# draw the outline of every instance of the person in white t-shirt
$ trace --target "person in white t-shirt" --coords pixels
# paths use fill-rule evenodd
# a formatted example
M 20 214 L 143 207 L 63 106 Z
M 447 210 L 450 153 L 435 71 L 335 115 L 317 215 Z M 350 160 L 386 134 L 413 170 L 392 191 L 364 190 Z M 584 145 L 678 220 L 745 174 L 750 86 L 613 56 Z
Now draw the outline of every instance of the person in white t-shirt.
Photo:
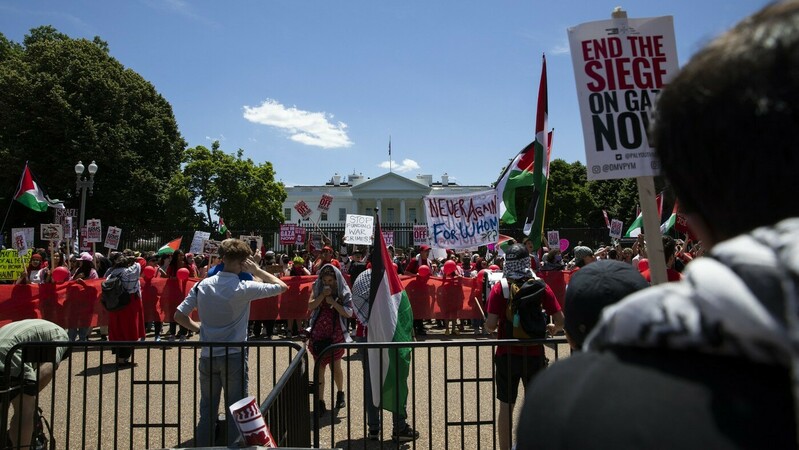
M 278 278 L 262 269 L 251 259 L 251 247 L 243 241 L 236 239 L 225 239 L 218 249 L 225 267 L 220 272 L 197 283 L 177 309 L 174 318 L 177 323 L 190 330 L 198 333 L 202 342 L 228 342 L 238 344 L 247 341 L 247 329 L 251 301 L 279 295 L 287 290 L 287 285 Z M 211 446 L 215 440 L 213 422 L 217 415 L 222 387 L 225 391 L 225 408 L 227 419 L 227 441 L 229 445 L 234 443 L 238 436 L 235 422 L 229 413 L 228 406 L 248 395 L 247 350 L 242 346 L 203 348 L 198 364 L 201 391 L 200 417 L 195 436 L 195 446 Z M 256 280 L 241 280 L 238 274 L 243 271 L 251 273 Z M 189 316 L 196 308 L 201 322 L 195 321 Z

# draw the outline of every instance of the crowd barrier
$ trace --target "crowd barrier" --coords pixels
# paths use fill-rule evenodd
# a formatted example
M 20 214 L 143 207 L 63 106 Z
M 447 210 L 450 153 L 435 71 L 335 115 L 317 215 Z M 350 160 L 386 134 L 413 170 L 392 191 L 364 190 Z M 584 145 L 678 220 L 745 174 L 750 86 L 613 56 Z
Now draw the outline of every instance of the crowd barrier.
M 50 283 L 27 285 L 0 285 L 0 326 L 13 321 L 31 318 L 47 319 L 68 329 L 107 325 L 107 313 L 99 301 L 102 279 L 73 281 L 59 284 Z M 475 278 L 448 278 L 408 276 L 399 276 L 409 298 L 416 319 L 476 319 L 481 317 L 477 303 L 482 297 L 482 287 Z M 303 319 L 308 317 L 307 305 L 311 294 L 311 287 L 317 276 L 283 277 L 289 287 L 288 291 L 277 297 L 255 301 L 251 305 L 250 320 L 270 320 Z M 157 278 L 146 280 L 142 278 L 141 289 L 145 320 L 170 322 L 177 307 L 199 279 L 186 280 Z M 571 272 L 552 271 L 539 274 L 552 288 L 561 305 Z
M 521 346 L 542 345 L 550 363 L 567 356 L 570 352 L 564 338 L 533 341 L 464 339 L 399 343 L 349 343 L 330 346 L 325 352 L 345 351 L 341 362 L 346 406 L 334 409 L 336 393 L 329 365 L 319 369 L 300 344 L 282 341 L 250 341 L 232 346 L 249 348 L 249 391 L 260 403 L 262 413 L 281 447 L 350 448 L 398 448 L 392 441 L 391 412 L 380 411 L 383 426 L 375 441 L 368 436 L 363 384 L 364 380 L 363 362 L 367 349 L 386 349 L 411 348 L 407 401 L 407 422 L 420 433 L 420 438 L 410 444 L 410 448 L 497 448 L 497 416 L 499 409 L 493 356 L 498 345 Z M 171 343 L 149 342 L 27 343 L 16 346 L 26 360 L 45 361 L 58 345 L 72 347 L 72 355 L 61 363 L 51 383 L 35 398 L 43 416 L 52 426 L 51 442 L 55 442 L 54 448 L 180 448 L 194 446 L 194 429 L 199 417 L 199 388 L 197 362 L 201 347 L 224 345 L 189 341 Z M 121 346 L 134 347 L 134 367 L 118 368 L 110 351 Z M 323 395 L 329 411 L 323 414 L 318 410 L 318 390 L 309 391 L 309 380 L 317 385 L 322 375 L 326 378 Z M 8 411 L 10 391 L 0 391 L 0 409 Z M 8 417 L 0 413 L 0 439 L 4 439 Z M 513 417 L 519 414 L 525 394 L 521 388 Z
M 382 426 L 376 438 L 368 436 L 368 422 L 364 393 L 364 360 L 369 349 L 386 349 L 390 352 L 404 348 L 410 348 L 410 367 L 407 382 L 406 423 L 421 434 L 419 439 L 409 443 L 409 449 L 426 448 L 430 450 L 444 448 L 499 448 L 497 418 L 500 406 L 497 396 L 495 353 L 498 345 L 516 348 L 541 345 L 548 365 L 571 354 L 565 337 L 534 340 L 483 340 L 463 339 L 398 343 L 376 343 L 356 342 L 330 345 L 317 359 L 322 359 L 337 350 L 345 349 L 341 362 L 346 405 L 340 409 L 335 408 L 336 396 L 332 365 L 315 366 L 313 373 L 314 387 L 324 375 L 324 400 L 327 412 L 320 411 L 318 391 L 313 390 L 313 448 L 398 448 L 392 440 L 392 413 L 384 410 L 378 413 Z M 517 422 L 524 399 L 524 388 L 520 386 L 509 426 Z M 381 372 L 400 369 L 385 356 L 378 358 Z M 518 356 L 524 360 L 535 356 Z M 508 366 L 512 360 L 506 359 Z
M 255 397 L 261 406 L 264 417 L 282 447 L 309 447 L 310 431 L 308 392 L 308 356 L 302 344 L 285 341 L 249 341 L 243 344 L 184 342 L 171 344 L 150 342 L 35 343 L 18 344 L 9 352 L 6 361 L 19 351 L 24 361 L 46 362 L 57 346 L 71 347 L 71 356 L 60 363 L 50 383 L 37 396 L 36 403 L 42 410 L 42 415 L 52 426 L 52 434 L 46 437 L 54 449 L 88 449 L 111 448 L 117 449 L 170 448 L 194 446 L 195 427 L 198 422 L 200 410 L 200 394 L 198 360 L 201 347 L 248 349 L 249 394 Z M 5 377 L 3 384 L 12 386 L 6 391 L 0 390 L 0 438 L 5 444 L 10 397 L 17 387 Z M 133 367 L 119 368 L 111 351 L 120 347 L 133 347 Z M 216 443 L 224 446 L 225 423 L 219 423 Z M 292 405 L 292 416 L 285 413 L 285 405 Z M 306 420 L 285 420 L 299 415 Z

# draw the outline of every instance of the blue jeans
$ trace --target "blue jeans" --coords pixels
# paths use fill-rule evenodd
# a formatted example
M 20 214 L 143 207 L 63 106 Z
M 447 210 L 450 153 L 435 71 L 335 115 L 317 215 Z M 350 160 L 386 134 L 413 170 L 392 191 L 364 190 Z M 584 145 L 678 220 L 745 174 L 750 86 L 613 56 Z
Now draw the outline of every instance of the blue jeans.
M 68 329 L 68 337 L 69 341 L 77 341 L 75 340 L 83 341 L 87 341 L 90 332 L 90 328 L 86 327 L 79 328 L 72 328 Z
M 234 419 L 230 414 L 228 407 L 235 402 L 248 396 L 248 361 L 246 348 L 244 352 L 231 353 L 227 356 L 207 357 L 201 357 L 198 364 L 201 394 L 200 405 L 200 417 L 195 436 L 195 446 L 213 446 L 215 441 L 214 430 L 221 394 L 223 387 L 225 392 L 225 413 L 227 428 L 227 442 L 229 446 L 238 439 L 239 433 Z
M 365 406 L 367 414 L 367 424 L 369 432 L 379 432 L 381 416 L 380 408 L 374 405 L 373 401 L 370 376 L 369 361 L 367 348 L 359 350 L 361 358 L 363 370 L 364 398 Z M 406 421 L 407 415 L 407 410 L 400 414 L 392 413 L 393 433 L 397 433 L 405 430 L 408 426 Z M 364 342 L 363 338 L 359 339 Z

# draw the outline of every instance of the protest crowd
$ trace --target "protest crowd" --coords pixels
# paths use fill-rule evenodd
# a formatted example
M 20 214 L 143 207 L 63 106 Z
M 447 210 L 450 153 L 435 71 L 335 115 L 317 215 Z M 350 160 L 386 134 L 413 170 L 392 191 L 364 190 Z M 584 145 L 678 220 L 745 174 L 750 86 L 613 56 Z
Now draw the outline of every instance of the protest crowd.
M 180 248 L 74 253 L 65 245 L 36 249 L 15 285 L 81 285 L 117 275 L 130 297 L 128 305 L 99 321 L 96 307 L 80 310 L 93 317 L 76 326 L 60 323 L 66 331 L 48 329 L 48 339 L 71 340 L 108 339 L 113 341 L 187 339 L 199 332 L 199 340 L 241 342 L 251 339 L 304 338 L 317 364 L 330 367 L 337 394 L 335 405 L 317 404 L 320 411 L 346 406 L 340 363 L 344 350 L 321 353 L 329 345 L 363 339 L 376 327 L 368 309 L 378 267 L 400 282 L 413 310 L 412 333 L 419 339 L 436 329 L 440 338 L 468 333 L 505 339 L 518 338 L 516 318 L 508 313 L 511 302 L 530 294 L 542 334 L 538 335 L 523 326 L 526 338 L 566 336 L 574 354 L 550 366 L 540 345 L 521 347 L 497 346 L 495 382 L 500 408 L 497 419 L 500 449 L 515 445 L 510 429 L 519 429 L 515 448 L 796 448 L 799 395 L 799 300 L 797 296 L 799 212 L 792 201 L 768 202 L 775 192 L 797 192 L 795 138 L 799 98 L 799 1 L 774 3 L 708 45 L 688 63 L 661 93 L 654 130 L 655 148 L 692 230 L 688 233 L 650 231 L 627 240 L 562 248 L 547 240 L 513 239 L 474 250 L 447 250 L 424 245 L 408 248 L 389 246 L 350 246 L 345 254 L 334 249 L 330 241 L 281 254 L 225 236 L 216 254 L 184 253 Z M 236 395 L 246 395 L 246 357 L 203 353 L 200 358 L 203 411 L 215 410 L 220 393 L 206 388 L 212 377 L 245 377 Z M 420 435 L 408 425 L 404 404 L 394 411 L 392 437 L 399 442 L 416 440 Z M 662 246 L 668 282 L 654 287 L 648 249 L 655 242 Z M 184 283 L 170 305 L 145 304 L 158 279 L 161 299 L 174 283 Z M 209 416 L 200 416 L 198 445 L 211 443 Z M 369 438 L 378 438 L 377 410 L 369 409 Z M 513 428 L 510 415 L 517 400 L 525 402 L 518 425 Z M 132 354 L 119 351 L 118 365 L 130 364 Z M 752 155 L 767 149 L 778 164 Z M 298 305 L 282 310 L 276 303 L 299 299 Z M 761 177 L 757 183 L 744 182 L 754 173 Z M 207 370 L 206 366 L 229 371 L 226 375 Z M 28 317 L 3 318 L 4 324 Z

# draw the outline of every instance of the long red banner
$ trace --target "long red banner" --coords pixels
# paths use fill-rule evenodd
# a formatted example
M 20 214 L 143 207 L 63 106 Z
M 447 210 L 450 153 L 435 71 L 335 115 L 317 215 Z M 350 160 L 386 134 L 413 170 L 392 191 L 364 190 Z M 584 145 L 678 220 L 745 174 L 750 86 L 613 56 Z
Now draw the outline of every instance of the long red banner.
M 29 318 L 40 318 L 48 320 L 68 328 L 95 326 L 107 324 L 107 313 L 99 301 L 102 280 L 72 281 L 60 284 L 0 285 L 0 326 L 13 321 Z M 444 279 L 433 277 L 400 276 L 411 303 L 414 317 L 418 319 L 478 319 L 481 315 L 476 302 L 482 298 L 481 287 L 475 278 Z M 311 293 L 311 288 L 316 276 L 283 278 L 289 287 L 288 291 L 277 297 L 258 300 L 251 304 L 250 320 L 302 319 L 308 316 L 307 307 Z M 194 279 L 185 280 L 159 278 L 141 281 L 145 321 L 170 321 L 177 307 L 198 280 Z M 551 287 L 562 304 L 566 285 L 571 272 L 541 272 L 542 276 Z

